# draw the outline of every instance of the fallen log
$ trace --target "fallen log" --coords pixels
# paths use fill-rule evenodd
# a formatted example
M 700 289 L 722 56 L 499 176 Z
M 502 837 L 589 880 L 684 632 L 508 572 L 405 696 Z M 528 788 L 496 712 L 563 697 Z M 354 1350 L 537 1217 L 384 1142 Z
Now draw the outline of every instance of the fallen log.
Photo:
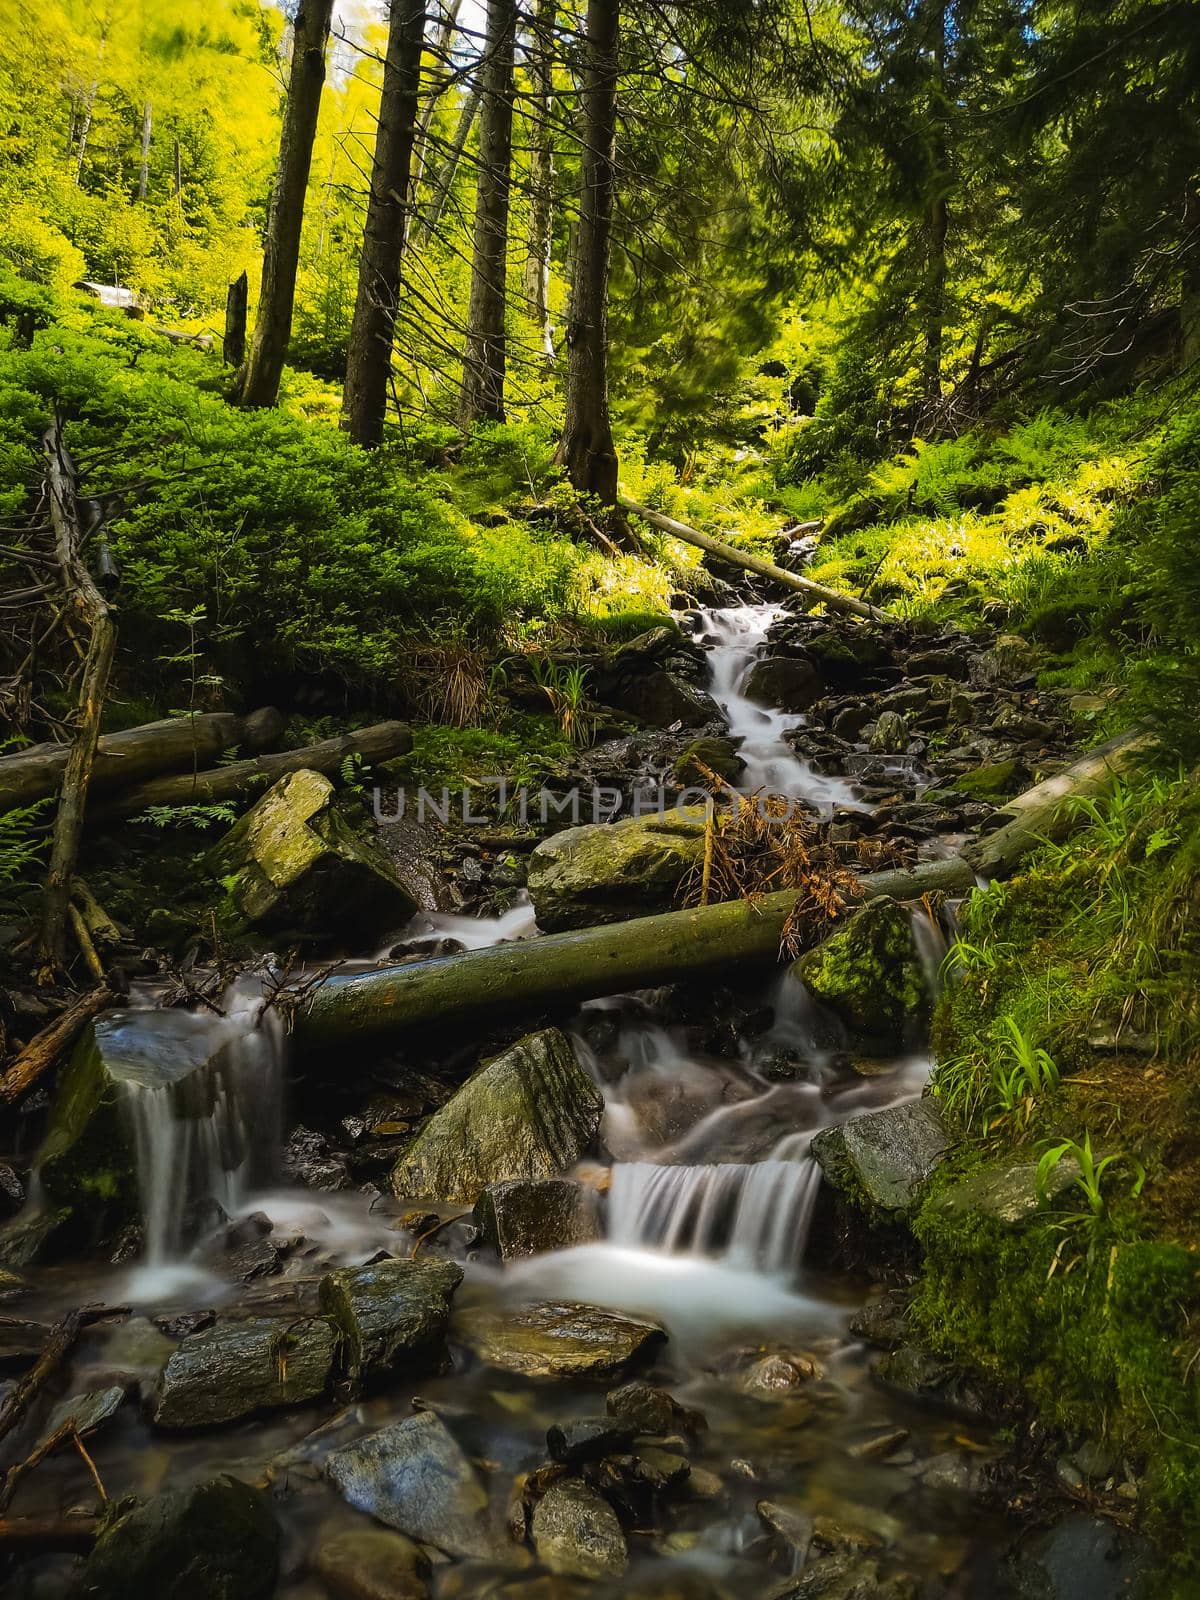
M 385 722 L 303 748 L 255 757 L 203 772 L 157 778 L 115 795 L 93 813 L 93 821 L 134 815 L 151 807 L 213 804 L 236 800 L 253 792 L 261 792 L 284 775 L 307 768 L 328 774 L 339 769 L 347 757 L 357 754 L 368 760 L 387 760 L 406 754 L 412 747 L 411 731 L 405 723 Z
M 223 712 L 160 720 L 99 738 L 89 783 L 93 796 L 164 773 L 189 767 L 206 768 L 224 750 L 236 744 L 254 753 L 270 749 L 277 741 L 283 729 L 283 717 L 270 706 L 244 716 Z M 0 757 L 0 812 L 15 808 L 56 793 L 61 783 L 71 747 L 47 742 Z
M 621 507 L 657 528 L 726 562 L 770 579 L 817 602 L 823 602 L 830 611 L 850 614 L 878 622 L 896 621 L 888 612 L 777 566 L 763 558 L 737 549 L 669 516 L 642 505 L 623 495 L 617 495 Z
M 964 850 L 964 857 L 976 872 L 989 879 L 1009 877 L 1024 856 L 1046 840 L 1062 841 L 1075 829 L 1087 824 L 1087 816 L 1072 809 L 1072 801 L 1097 797 L 1108 791 L 1119 776 L 1146 762 L 1160 744 L 1156 736 L 1144 727 L 1134 727 L 1102 744 L 1062 771 L 1008 802 L 992 819 L 995 828 Z
M 8 1547 L 25 1551 L 89 1551 L 95 1543 L 101 1529 L 101 1518 L 95 1514 L 71 1513 L 58 1516 L 48 1515 L 11 1518 L 0 1517 L 0 1548 Z
M 299 1048 L 315 1052 L 343 1047 L 347 1040 L 383 1039 L 408 1029 L 451 1020 L 457 1025 L 551 1005 L 557 1006 L 754 965 L 769 966 L 779 959 L 782 935 L 798 895 L 786 890 L 751 900 L 738 900 L 523 941 L 357 975 L 332 976 L 311 991 L 293 1022 Z M 962 860 L 953 857 L 860 878 L 861 898 L 918 899 L 931 892 L 964 894 L 974 887 L 975 877 Z
M 88 1021 L 116 1002 L 118 996 L 106 986 L 102 985 L 85 993 L 27 1043 L 0 1079 L 0 1102 L 11 1105 L 21 1099 L 62 1057 L 74 1043 Z

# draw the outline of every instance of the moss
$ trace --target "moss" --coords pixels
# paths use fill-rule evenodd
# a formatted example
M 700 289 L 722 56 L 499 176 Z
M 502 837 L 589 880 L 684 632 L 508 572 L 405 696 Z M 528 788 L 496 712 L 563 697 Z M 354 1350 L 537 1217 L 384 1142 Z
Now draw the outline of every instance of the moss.
M 1020 763 L 1014 759 L 985 764 L 961 775 L 953 784 L 954 791 L 976 798 L 991 799 L 1013 795 L 1021 785 L 1024 774 Z
M 814 996 L 831 1008 L 851 1030 L 879 1043 L 902 1039 L 909 1023 L 927 1016 L 930 996 L 916 952 L 908 910 L 882 898 L 855 913 L 841 930 L 798 960 L 795 971 Z
M 59 1085 L 50 1121 L 37 1160 L 43 1192 L 52 1205 L 69 1214 L 69 1231 L 91 1239 L 102 1238 L 138 1216 L 138 1190 L 133 1156 L 117 1101 L 117 1092 L 106 1069 L 91 1027 L 78 1044 Z

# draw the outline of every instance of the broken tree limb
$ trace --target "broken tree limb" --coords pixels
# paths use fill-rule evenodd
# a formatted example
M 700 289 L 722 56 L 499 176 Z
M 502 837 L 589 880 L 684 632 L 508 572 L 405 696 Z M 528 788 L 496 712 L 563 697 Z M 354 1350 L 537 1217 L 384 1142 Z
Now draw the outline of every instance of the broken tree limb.
M 275 708 L 265 707 L 244 716 L 229 712 L 205 713 L 156 721 L 99 738 L 89 787 L 94 795 L 142 781 L 164 772 L 207 767 L 224 750 L 236 744 L 254 753 L 273 748 L 283 731 L 283 717 Z M 12 809 L 53 794 L 59 787 L 70 753 L 70 746 L 50 743 L 32 746 L 0 758 L 0 811 Z
M 825 605 L 830 611 L 850 614 L 878 622 L 896 621 L 888 612 L 777 566 L 765 559 L 737 549 L 669 516 L 637 503 L 627 496 L 618 494 L 618 505 L 654 527 L 719 558 L 723 561 L 772 580 Z
M 73 1044 L 89 1020 L 116 1002 L 118 996 L 106 986 L 100 986 L 84 994 L 26 1044 L 0 1080 L 0 1102 L 13 1105 L 47 1073 Z
M 11 1548 L 25 1551 L 89 1551 L 95 1543 L 100 1533 L 101 1519 L 93 1514 L 74 1513 L 58 1516 L 0 1517 L 0 1548 Z
M 117 629 L 113 614 L 92 577 L 83 552 L 83 534 L 77 514 L 77 486 L 75 469 L 57 420 L 43 435 L 47 492 L 62 586 L 70 604 L 91 630 L 79 692 L 77 731 L 66 758 L 53 830 L 49 865 L 44 890 L 39 948 L 42 959 L 51 968 L 62 965 L 65 955 L 72 876 L 83 831 L 90 779 L 100 732 L 100 722 L 116 645 Z
M 263 792 L 270 784 L 289 773 L 303 769 L 329 773 L 337 771 L 348 756 L 359 754 L 365 759 L 379 761 L 405 755 L 412 747 L 412 735 L 406 723 L 386 722 L 295 750 L 260 756 L 199 773 L 157 778 L 112 797 L 94 814 L 97 820 L 133 815 L 151 807 L 217 804 Z
M 1086 815 L 1073 810 L 1072 802 L 1098 797 L 1110 789 L 1118 777 L 1145 763 L 1160 746 L 1156 735 L 1141 726 L 1129 729 L 1086 754 L 1063 771 L 1015 798 L 994 815 L 992 830 L 964 851 L 965 858 L 978 873 L 987 878 L 1009 877 L 1024 856 L 1046 840 L 1060 841 L 1088 821 Z
M 538 938 L 352 976 L 333 976 L 311 991 L 305 1007 L 296 1013 L 294 1029 L 299 1048 L 316 1052 L 343 1047 L 348 1040 L 383 1039 L 432 1023 L 470 1023 L 540 1007 L 560 1007 L 584 1000 L 757 965 L 767 968 L 779 960 L 783 933 L 798 894 L 784 890 L 752 900 L 739 900 Z M 973 873 L 958 857 L 861 877 L 861 898 L 918 899 L 930 892 L 967 893 L 975 884 Z

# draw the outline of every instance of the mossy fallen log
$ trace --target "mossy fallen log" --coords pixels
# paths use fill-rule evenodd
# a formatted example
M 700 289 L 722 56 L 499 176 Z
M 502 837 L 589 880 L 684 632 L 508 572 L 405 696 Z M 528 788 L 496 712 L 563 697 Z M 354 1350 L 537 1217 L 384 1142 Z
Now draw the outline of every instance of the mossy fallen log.
M 259 795 L 284 775 L 306 769 L 328 774 L 339 770 L 346 758 L 357 754 L 368 760 L 384 761 L 406 754 L 413 746 L 408 724 L 388 721 L 301 748 L 256 757 L 203 772 L 161 777 L 109 797 L 97 810 L 93 819 L 100 821 L 128 816 L 159 806 L 209 805 Z
M 547 1006 L 563 1007 L 587 999 L 755 966 L 769 967 L 779 959 L 782 936 L 797 894 L 784 890 L 751 901 L 739 900 L 543 937 L 357 975 L 333 976 L 311 992 L 295 1019 L 295 1037 L 301 1050 L 319 1052 L 342 1047 L 349 1039 L 386 1039 L 413 1028 L 451 1021 L 457 1026 Z M 974 886 L 974 876 L 964 862 L 954 857 L 901 870 L 865 875 L 860 881 L 863 899 L 882 895 L 907 901 L 937 891 L 963 895 Z
M 967 861 L 982 877 L 1007 878 L 1030 851 L 1046 840 L 1060 841 L 1089 819 L 1073 802 L 1095 798 L 1109 791 L 1118 778 L 1147 762 L 1160 745 L 1156 735 L 1137 725 L 1093 749 L 1064 770 L 1011 800 L 994 816 L 992 830 L 963 851 Z

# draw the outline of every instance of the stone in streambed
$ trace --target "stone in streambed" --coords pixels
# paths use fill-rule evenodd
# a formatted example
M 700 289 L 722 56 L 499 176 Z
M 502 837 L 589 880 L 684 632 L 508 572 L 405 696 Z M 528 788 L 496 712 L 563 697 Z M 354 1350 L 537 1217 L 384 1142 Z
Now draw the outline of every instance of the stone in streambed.
M 433 1412 L 424 1412 L 386 1427 L 330 1454 L 326 1464 L 327 1475 L 350 1505 L 406 1535 L 455 1556 L 486 1558 L 497 1553 L 498 1542 L 488 1522 L 488 1497 L 468 1458 L 443 1422 Z
M 624 1451 L 632 1442 L 638 1430 L 633 1424 L 611 1416 L 577 1418 L 565 1423 L 553 1425 L 547 1432 L 547 1443 L 552 1459 L 569 1465 L 574 1465 Z
M 587 1149 L 599 1126 L 604 1101 L 577 1062 L 568 1039 L 556 1029 L 546 1029 L 522 1039 L 479 1069 L 428 1122 L 399 1158 L 391 1174 L 392 1190 L 402 1198 L 473 1204 L 488 1185 L 502 1180 L 547 1178 L 574 1164 Z
M 1022 1542 L 1011 1561 L 1016 1593 L 1028 1600 L 1146 1600 L 1165 1592 L 1152 1573 L 1156 1564 L 1148 1542 L 1117 1527 L 1107 1520 L 1080 1512 L 1072 1514 L 1047 1531 Z
M 342 1336 L 346 1366 L 353 1377 L 421 1369 L 437 1364 L 442 1356 L 452 1294 L 464 1276 L 461 1267 L 451 1261 L 390 1259 L 364 1266 L 333 1271 L 320 1281 L 321 1306 Z
M 902 1215 L 911 1210 L 930 1175 L 951 1148 L 952 1137 L 934 1101 L 919 1099 L 877 1111 L 822 1131 L 812 1141 L 811 1150 L 828 1185 L 850 1201 L 872 1211 Z
M 731 740 L 717 737 L 706 737 L 694 741 L 676 758 L 671 772 L 678 783 L 704 786 L 707 774 L 704 770 L 732 783 L 746 767 Z
M 824 694 L 825 687 L 820 674 L 813 663 L 801 657 L 767 655 L 759 659 L 751 669 L 743 689 L 745 697 L 757 703 L 791 713 L 802 713 Z
M 578 1479 L 564 1479 L 552 1485 L 538 1503 L 532 1518 L 533 1541 L 539 1560 L 556 1574 L 598 1579 L 619 1577 L 624 1571 L 628 1560 L 626 1541 L 615 1512 L 604 1498 Z
M 120 1385 L 113 1385 L 104 1389 L 66 1397 L 54 1407 L 42 1431 L 39 1445 L 45 1442 L 65 1424 L 69 1422 L 77 1435 L 84 1436 L 95 1431 L 116 1415 L 125 1399 L 125 1389 Z
M 657 728 L 700 727 L 716 718 L 719 712 L 710 696 L 687 683 L 666 668 L 646 670 L 639 663 L 630 663 L 627 670 L 621 670 L 609 678 L 597 678 L 595 685 L 596 696 L 606 705 L 627 713 L 641 723 Z
M 330 1384 L 336 1349 L 335 1330 L 326 1318 L 252 1318 L 223 1320 L 184 1339 L 168 1359 L 159 1376 L 152 1421 L 163 1428 L 183 1429 L 227 1423 L 263 1410 L 296 1405 L 319 1397 Z
M 431 1563 L 418 1544 L 399 1532 L 367 1526 L 339 1532 L 328 1538 L 319 1538 L 312 1567 L 335 1600 L 426 1600 Z
M 474 1216 L 485 1242 L 504 1260 L 522 1258 L 594 1241 L 602 1236 L 595 1192 L 574 1181 L 556 1178 L 539 1180 L 515 1180 L 489 1185 L 476 1202 Z
M 273 1594 L 278 1577 L 280 1533 L 268 1499 L 261 1491 L 232 1477 L 224 1475 L 193 1486 L 158 1495 L 106 1525 L 84 1567 L 80 1588 L 92 1600 L 156 1600 L 168 1594 L 174 1600 L 259 1600 Z
M 356 829 L 334 803 L 335 789 L 329 778 L 307 768 L 281 778 L 231 829 L 205 859 L 210 870 L 224 882 L 228 894 L 220 914 L 227 930 L 236 934 L 250 929 L 328 941 L 343 931 L 361 937 L 372 926 L 394 925 L 417 907 L 389 857 L 363 830 Z
M 707 1428 L 706 1418 L 700 1411 L 681 1405 L 667 1390 L 634 1379 L 606 1396 L 606 1407 L 610 1415 L 630 1422 L 640 1434 L 665 1436 L 678 1429 L 688 1434 L 698 1434 Z
M 683 881 L 703 864 L 706 812 L 701 806 L 644 817 L 631 817 L 615 823 L 594 823 L 568 829 L 539 844 L 530 857 L 528 887 L 540 928 L 548 932 L 595 926 L 675 909 Z
M 546 1378 L 577 1377 L 603 1379 L 616 1377 L 636 1361 L 650 1356 L 665 1342 L 666 1334 L 659 1325 L 579 1303 L 543 1302 L 517 1308 L 479 1306 L 457 1312 L 451 1334 L 489 1365 L 531 1377 Z
M 914 940 L 910 913 L 905 906 L 880 897 L 853 913 L 838 931 L 799 958 L 791 969 L 815 997 L 836 1014 L 850 1032 L 883 1047 L 899 1047 L 911 1025 L 924 1023 L 930 1008 L 929 989 Z

